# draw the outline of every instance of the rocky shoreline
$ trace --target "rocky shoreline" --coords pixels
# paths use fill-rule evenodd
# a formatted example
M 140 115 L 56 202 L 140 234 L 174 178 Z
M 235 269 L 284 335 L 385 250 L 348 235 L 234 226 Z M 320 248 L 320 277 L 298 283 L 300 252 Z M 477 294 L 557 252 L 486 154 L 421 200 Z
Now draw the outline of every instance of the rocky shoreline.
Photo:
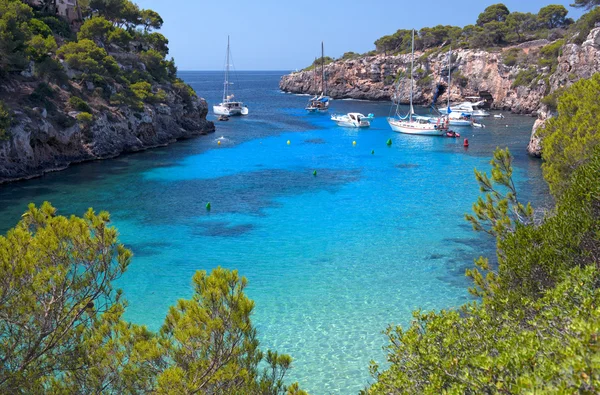
M 215 128 L 214 123 L 207 120 L 208 106 L 205 100 L 195 97 L 185 100 L 173 89 L 163 86 L 167 94 L 166 102 L 158 104 L 145 104 L 143 111 L 138 112 L 126 107 L 117 108 L 105 107 L 96 116 L 93 123 L 87 126 L 78 121 L 67 127 L 62 127 L 52 120 L 46 111 L 38 108 L 14 111 L 9 140 L 0 141 L 0 184 L 13 181 L 35 178 L 50 172 L 63 170 L 71 165 L 88 161 L 113 158 L 125 153 L 136 152 L 167 145 L 182 139 L 187 139 L 214 132 Z M 3 94 L 10 94 L 11 89 L 27 89 L 22 86 L 2 86 Z M 71 112 L 68 119 L 76 119 L 77 113 Z
M 535 133 L 552 115 L 552 110 L 542 103 L 543 98 L 583 78 L 588 78 L 600 70 L 600 27 L 592 30 L 583 44 L 566 44 L 561 50 L 553 67 L 540 65 L 540 49 L 552 43 L 547 40 L 536 40 L 494 52 L 468 49 L 460 49 L 453 52 L 453 81 L 450 91 L 439 96 L 438 103 L 446 101 L 449 93 L 451 101 L 456 102 L 470 96 L 479 96 L 483 91 L 493 98 L 492 109 L 539 117 L 532 131 L 531 141 L 527 149 L 531 155 L 541 157 L 541 143 Z M 335 99 L 391 100 L 394 95 L 402 103 L 408 103 L 410 88 L 410 78 L 406 72 L 410 67 L 410 54 L 388 56 L 380 54 L 373 56 L 361 56 L 356 58 L 336 61 L 325 66 L 329 95 Z M 415 54 L 415 70 L 414 101 L 418 104 L 431 104 L 437 84 L 447 78 L 447 54 L 442 52 L 431 54 L 421 52 Z M 283 76 L 280 82 L 280 89 L 285 92 L 300 94 L 315 94 L 320 86 L 320 77 L 310 69 Z M 522 53 L 523 61 L 511 65 L 506 59 L 511 50 Z M 533 77 L 531 81 L 520 82 L 528 71 Z

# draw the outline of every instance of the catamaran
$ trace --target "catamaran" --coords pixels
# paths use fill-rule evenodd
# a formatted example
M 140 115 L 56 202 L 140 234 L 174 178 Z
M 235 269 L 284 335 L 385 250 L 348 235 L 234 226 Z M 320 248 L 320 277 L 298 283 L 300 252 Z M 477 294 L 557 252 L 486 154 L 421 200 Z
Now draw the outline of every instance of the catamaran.
M 248 115 L 248 107 L 242 102 L 234 100 L 234 94 L 230 92 L 229 86 L 233 84 L 229 81 L 230 61 L 230 40 L 228 35 L 227 51 L 226 60 L 225 77 L 222 102 L 218 105 L 213 106 L 213 111 L 216 115 L 225 116 Z
M 401 133 L 417 135 L 444 136 L 448 130 L 447 118 L 439 117 L 433 125 L 427 117 L 416 116 L 414 110 L 413 104 L 414 76 L 414 30 L 413 28 L 412 35 L 411 77 L 410 94 L 410 106 L 408 114 L 402 117 L 399 113 L 399 101 L 397 101 L 395 117 L 388 117 L 387 119 L 389 124 L 393 131 Z
M 321 80 L 321 91 L 320 95 L 316 95 L 310 99 L 305 109 L 309 112 L 326 112 L 328 111 L 330 99 L 327 95 L 327 86 L 325 81 L 324 60 L 324 45 L 322 41 L 321 71 L 322 75 Z M 313 73 L 316 78 L 316 71 L 317 70 L 313 69 Z M 316 67 L 316 63 L 314 66 Z

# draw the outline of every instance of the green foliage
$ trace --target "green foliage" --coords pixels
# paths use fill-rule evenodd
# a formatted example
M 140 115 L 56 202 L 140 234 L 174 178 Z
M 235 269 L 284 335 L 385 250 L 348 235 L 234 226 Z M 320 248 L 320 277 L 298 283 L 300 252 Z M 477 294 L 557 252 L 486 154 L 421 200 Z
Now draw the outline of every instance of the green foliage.
M 507 16 L 506 21 L 507 26 L 510 31 L 516 35 L 516 39 L 514 38 L 509 41 L 517 42 L 521 42 L 525 38 L 524 35 L 528 33 L 533 32 L 537 29 L 538 23 L 537 16 L 531 13 L 513 12 Z
M 600 5 L 600 0 L 575 0 L 573 5 L 572 3 L 571 5 L 572 7 L 576 7 L 583 8 L 591 9 L 598 5 Z
M 522 86 L 530 86 L 533 81 L 538 77 L 538 73 L 535 67 L 531 67 L 525 70 L 521 70 L 515 77 L 515 79 L 513 82 L 512 87 L 515 88 Z
M 593 8 L 592 10 L 582 16 L 576 23 L 571 26 L 570 31 L 574 35 L 573 42 L 580 44 L 584 42 L 592 29 L 595 27 L 596 23 L 600 22 L 600 8 Z
M 178 79 L 173 83 L 173 87 L 178 94 L 182 97 L 185 103 L 191 107 L 192 99 L 198 97 L 192 87 Z
M 568 13 L 567 9 L 561 5 L 554 4 L 541 8 L 538 14 L 538 20 L 541 25 L 551 29 L 564 26 L 568 23 L 566 17 Z
M 486 24 L 492 22 L 504 22 L 510 13 L 507 7 L 503 3 L 499 3 L 487 7 L 478 17 L 476 24 L 483 27 Z
M 517 64 L 519 60 L 519 58 L 523 55 L 523 51 L 521 49 L 517 48 L 511 48 L 503 53 L 502 57 L 502 61 L 504 65 L 509 66 L 513 66 Z
M 565 40 L 558 40 L 551 44 L 544 46 L 540 51 L 540 58 L 538 64 L 542 67 L 550 67 L 550 73 L 554 73 L 558 64 L 558 58 L 565 43 Z
M 151 84 L 147 82 L 142 81 L 132 84 L 131 84 L 130 88 L 138 99 L 145 102 L 152 103 L 160 102 L 166 100 L 166 94 L 163 90 L 159 90 L 156 94 L 153 93 Z
M 49 36 L 53 34 L 53 33 L 49 26 L 41 20 L 39 19 L 34 18 L 30 20 L 29 21 L 29 28 L 31 32 L 32 35 L 40 35 L 44 38 L 47 38 Z
M 433 77 L 431 75 L 427 75 L 417 80 L 417 85 L 420 87 L 430 87 L 433 81 Z
M 152 49 L 158 52 L 163 55 L 163 57 L 167 55 L 169 51 L 168 46 L 169 41 L 166 37 L 159 33 L 146 33 L 141 36 L 142 41 Z
M 83 23 L 77 36 L 80 41 L 85 39 L 92 40 L 96 40 L 104 42 L 107 38 L 110 33 L 114 30 L 113 24 L 103 17 L 99 16 L 94 16 Z
M 589 80 L 580 80 L 565 90 L 558 100 L 558 115 L 548 121 L 543 129 L 538 131 L 539 135 L 542 139 L 542 145 L 544 162 L 542 166 L 545 177 L 549 184 L 551 192 L 556 196 L 561 196 L 569 186 L 572 172 L 579 166 L 589 161 L 600 144 L 600 134 L 597 129 L 600 122 L 600 105 L 597 99 L 600 94 L 600 74 L 596 73 Z
M 74 35 L 70 27 L 68 22 L 64 19 L 51 16 L 44 15 L 39 17 L 38 19 L 47 25 L 51 30 L 53 34 L 62 37 L 66 39 L 72 39 Z
M 558 98 L 564 93 L 564 89 L 557 89 L 557 90 L 541 99 L 541 103 L 547 106 L 550 111 L 554 112 L 557 110 L 558 106 Z
M 4 0 L 0 0 L 0 73 L 19 71 L 23 70 L 28 62 L 26 53 L 27 49 L 26 42 L 31 38 L 31 30 L 28 25 L 28 22 L 33 16 L 31 8 L 19 1 Z
M 82 99 L 76 96 L 72 96 L 69 100 L 69 104 L 73 110 L 84 112 L 91 113 L 92 111 L 89 105 Z
M 107 38 L 109 43 L 115 44 L 123 48 L 127 48 L 129 44 L 133 39 L 133 36 L 126 30 L 122 28 L 116 28 L 109 33 Z
M 0 141 L 8 139 L 9 136 L 8 131 L 12 121 L 12 112 L 4 102 L 0 100 Z
M 557 202 L 556 209 L 539 225 L 534 225 L 532 209 L 518 201 L 512 177 L 511 157 L 508 151 L 497 150 L 492 161 L 492 177 L 476 172 L 477 179 L 485 195 L 474 206 L 475 216 L 467 216 L 477 230 L 484 230 L 497 238 L 498 264 L 494 269 L 484 258 L 476 262 L 479 268 L 467 272 L 476 285 L 471 292 L 482 298 L 480 303 L 470 303 L 457 310 L 426 313 L 416 312 L 409 328 L 391 327 L 386 332 L 389 338 L 388 355 L 389 369 L 383 370 L 373 362 L 371 371 L 377 382 L 364 392 L 371 394 L 416 393 L 596 393 L 600 388 L 600 368 L 598 334 L 600 323 L 600 304 L 599 272 L 596 260 L 600 247 L 600 152 L 575 171 L 569 189 Z
M 92 124 L 93 120 L 93 115 L 90 113 L 86 112 L 82 112 L 78 114 L 77 114 L 76 118 L 79 123 L 83 126 L 86 127 Z
M 144 28 L 146 32 L 152 29 L 158 30 L 162 28 L 163 20 L 158 13 L 152 10 L 142 10 L 140 13 L 140 23 Z
M 254 304 L 244 293 L 248 281 L 236 272 L 218 268 L 211 273 L 197 272 L 193 278 L 194 292 L 190 300 L 181 300 L 171 307 L 159 334 L 122 320 L 126 304 L 121 291 L 113 288 L 113 282 L 121 276 L 131 262 L 131 252 L 118 243 L 116 229 L 110 226 L 110 216 L 104 212 L 97 214 L 90 208 L 83 218 L 59 216 L 48 202 L 38 208 L 31 204 L 17 226 L 0 239 L 0 334 L 0 354 L 4 360 L 0 367 L 0 393 L 104 393 L 127 394 L 145 393 L 168 394 L 219 394 L 223 393 L 257 395 L 297 394 L 306 395 L 295 383 L 287 389 L 284 379 L 291 366 L 291 357 L 271 351 L 261 352 L 251 318 Z
M 461 73 L 460 72 L 456 72 L 452 74 L 452 81 L 459 86 L 464 88 L 465 87 L 467 86 L 469 81 L 468 78 Z
M 345 52 L 339 60 L 343 61 L 348 60 L 354 59 L 359 57 L 360 55 L 360 54 L 353 52 Z
M 31 59 L 37 62 L 40 62 L 47 58 L 51 56 L 56 52 L 57 48 L 57 44 L 53 36 L 49 36 L 45 38 L 41 35 L 35 35 L 28 41 L 27 46 L 28 44 L 27 52 Z
M 92 41 L 88 39 L 84 39 L 77 42 L 70 42 L 61 47 L 56 53 L 65 60 L 69 67 L 88 73 L 95 73 L 110 76 L 114 76 L 118 73 L 119 68 L 116 62 L 104 49 L 99 47 Z
M 164 55 L 154 49 L 150 49 L 150 50 L 142 52 L 140 55 L 140 60 L 145 64 L 147 72 L 157 81 L 161 82 L 169 79 L 169 74 L 166 65 L 167 63 L 164 58 Z
M 36 105 L 41 105 L 47 108 L 51 108 L 53 106 L 49 100 L 55 96 L 54 90 L 45 82 L 40 82 L 34 90 L 29 96 L 29 101 Z

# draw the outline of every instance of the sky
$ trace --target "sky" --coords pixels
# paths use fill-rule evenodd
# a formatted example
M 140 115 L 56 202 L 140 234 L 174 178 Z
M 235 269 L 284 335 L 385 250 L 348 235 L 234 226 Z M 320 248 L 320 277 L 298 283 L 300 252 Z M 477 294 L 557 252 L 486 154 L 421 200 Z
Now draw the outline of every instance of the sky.
M 140 7 L 152 9 L 160 13 L 165 22 L 161 31 L 169 40 L 170 56 L 174 57 L 179 70 L 224 70 L 227 36 L 231 37 L 232 60 L 236 70 L 292 70 L 304 68 L 320 55 L 320 42 L 325 41 L 325 55 L 336 58 L 349 51 L 363 53 L 374 49 L 374 41 L 384 35 L 393 33 L 399 29 L 430 27 L 438 24 L 464 26 L 475 22 L 479 13 L 486 7 L 500 1 L 496 0 L 374 0 L 367 1 L 345 0 L 310 0 L 298 1 L 276 0 L 134 0 Z M 570 0 L 503 0 L 504 4 L 512 11 L 537 13 L 541 7 L 550 4 L 563 4 L 569 11 L 569 16 L 576 19 L 582 14 L 581 10 L 569 7 Z

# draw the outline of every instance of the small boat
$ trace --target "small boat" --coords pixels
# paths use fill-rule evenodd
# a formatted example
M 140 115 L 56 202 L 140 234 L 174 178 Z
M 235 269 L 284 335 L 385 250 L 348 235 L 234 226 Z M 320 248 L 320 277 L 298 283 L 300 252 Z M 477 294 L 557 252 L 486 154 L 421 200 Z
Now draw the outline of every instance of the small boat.
M 490 115 L 486 110 L 476 109 L 477 105 L 484 103 L 482 102 L 473 103 L 469 102 L 464 102 L 450 107 L 442 108 L 438 109 L 440 113 L 444 114 L 448 114 L 450 109 L 450 112 L 454 112 L 463 113 L 469 114 L 474 117 L 486 117 Z
M 324 60 L 324 44 L 322 41 L 321 71 L 321 93 L 319 96 L 315 95 L 314 97 L 310 99 L 305 109 L 309 112 L 313 113 L 316 112 L 327 112 L 329 108 L 330 99 L 327 95 L 327 86 L 325 81 Z M 313 72 L 315 79 L 315 86 L 316 84 L 316 65 L 314 70 L 313 68 Z
M 392 130 L 396 132 L 415 135 L 438 136 L 443 136 L 448 130 L 448 122 L 446 117 L 439 117 L 435 123 L 430 123 L 430 120 L 426 117 L 415 116 L 413 104 L 414 82 L 414 28 L 412 34 L 411 68 L 410 103 L 409 111 L 407 115 L 403 116 L 399 115 L 399 101 L 397 102 L 396 109 L 396 113 L 394 117 L 388 117 L 387 120 Z
M 213 106 L 213 112 L 217 115 L 233 116 L 242 115 L 248 115 L 249 111 L 247 106 L 245 106 L 243 102 L 233 100 L 234 95 L 229 93 L 229 86 L 233 84 L 229 82 L 230 54 L 230 46 L 229 35 L 228 38 L 226 64 L 225 77 L 223 95 L 222 103 L 218 105 Z
M 229 119 L 230 118 L 226 115 L 218 115 L 220 116 L 216 119 L 219 121 L 228 121 Z
M 460 134 L 451 130 L 450 130 L 445 133 L 445 137 L 455 138 L 459 138 L 460 136 Z
M 500 119 L 504 119 L 505 118 L 503 114 L 496 114 L 495 113 L 494 118 Z
M 362 128 L 370 126 L 370 121 L 367 119 L 373 119 L 367 117 L 360 113 L 349 113 L 345 115 L 333 115 L 331 118 L 332 121 L 336 122 L 338 126 Z

